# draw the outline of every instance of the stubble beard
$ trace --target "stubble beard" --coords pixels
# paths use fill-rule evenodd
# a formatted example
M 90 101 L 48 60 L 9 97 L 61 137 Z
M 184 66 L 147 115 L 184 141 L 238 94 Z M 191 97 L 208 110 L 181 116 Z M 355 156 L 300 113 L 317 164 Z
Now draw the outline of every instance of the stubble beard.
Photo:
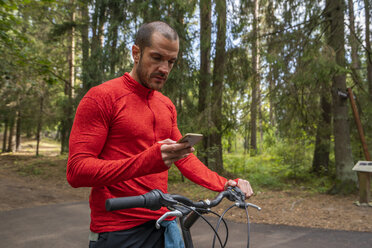
M 154 90 L 160 91 L 163 87 L 165 83 L 166 79 L 162 85 L 154 83 L 152 86 L 149 81 L 150 81 L 153 74 L 158 74 L 160 73 L 156 73 L 150 74 L 148 78 L 146 76 L 146 72 L 144 72 L 142 62 L 142 56 L 141 56 L 138 63 L 136 70 L 136 73 L 139 80 L 139 83 L 143 86 L 149 89 Z
M 139 80 L 139 83 L 143 86 L 150 89 L 152 88 L 148 85 L 146 78 L 144 74 L 146 73 L 143 72 L 142 59 L 142 55 L 140 58 L 136 69 L 136 73 Z

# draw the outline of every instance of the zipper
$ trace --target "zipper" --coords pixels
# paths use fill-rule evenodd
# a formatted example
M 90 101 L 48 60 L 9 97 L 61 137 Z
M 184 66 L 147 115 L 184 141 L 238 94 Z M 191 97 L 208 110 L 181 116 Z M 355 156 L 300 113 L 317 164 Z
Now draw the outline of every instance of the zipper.
M 155 133 L 156 129 L 155 127 L 156 125 L 156 121 L 155 114 L 151 107 L 149 103 L 149 99 L 151 92 L 152 94 L 152 89 L 151 91 L 150 89 L 146 98 L 147 102 L 148 109 L 149 108 L 153 115 L 153 130 L 154 138 L 154 142 L 155 144 L 157 140 L 156 133 L 156 131 Z

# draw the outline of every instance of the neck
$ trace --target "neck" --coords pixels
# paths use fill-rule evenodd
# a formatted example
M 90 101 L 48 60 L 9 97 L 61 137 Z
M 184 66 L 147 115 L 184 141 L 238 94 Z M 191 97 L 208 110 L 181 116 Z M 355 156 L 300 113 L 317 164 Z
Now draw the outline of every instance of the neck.
M 138 76 L 137 72 L 136 67 L 133 67 L 130 73 L 129 74 L 134 80 L 143 86 L 149 89 L 150 89 L 147 85 L 142 82 Z
M 134 68 L 132 68 L 131 72 L 129 74 L 135 81 L 139 82 L 138 75 L 137 77 L 137 73 L 136 73 Z

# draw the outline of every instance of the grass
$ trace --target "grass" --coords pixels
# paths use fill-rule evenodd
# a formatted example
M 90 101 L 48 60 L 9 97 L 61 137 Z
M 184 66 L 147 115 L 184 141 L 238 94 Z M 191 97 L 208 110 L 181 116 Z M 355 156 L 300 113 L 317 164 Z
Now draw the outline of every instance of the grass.
M 332 186 L 332 181 L 330 177 L 324 176 L 321 177 L 311 173 L 311 165 L 305 161 L 307 160 L 300 160 L 294 161 L 292 157 L 292 164 L 287 163 L 287 159 L 283 159 L 283 157 L 264 154 L 251 157 L 247 155 L 239 154 L 224 154 L 224 163 L 225 169 L 241 178 L 244 178 L 250 181 L 253 186 L 257 189 L 283 190 L 295 187 L 301 188 L 323 193 L 327 191 Z
M 55 168 L 51 168 L 57 166 L 59 161 L 58 162 L 58 158 L 52 157 L 35 157 L 26 162 L 25 164 L 26 161 L 22 161 L 22 162 L 17 168 L 17 173 L 22 176 L 43 176 L 47 177 L 51 176 L 51 171 L 55 171 Z M 15 164 L 18 164 L 17 160 Z M 63 157 L 62 160 L 64 161 Z
M 311 164 L 304 161 L 302 165 L 298 160 L 296 169 L 292 164 L 285 163 L 287 160 L 277 155 L 273 155 L 263 154 L 251 157 L 243 154 L 224 154 L 224 168 L 231 174 L 233 174 L 237 177 L 249 180 L 255 192 L 270 190 L 280 191 L 284 190 L 297 189 L 306 190 L 307 192 L 320 193 L 325 193 L 332 187 L 333 179 L 329 176 L 318 176 L 310 172 L 311 168 Z M 169 191 L 173 193 L 181 192 L 185 195 L 193 199 L 198 199 L 213 198 L 216 193 L 204 189 L 200 186 L 194 184 L 185 178 L 182 183 L 182 176 L 178 169 L 173 165 L 169 171 Z

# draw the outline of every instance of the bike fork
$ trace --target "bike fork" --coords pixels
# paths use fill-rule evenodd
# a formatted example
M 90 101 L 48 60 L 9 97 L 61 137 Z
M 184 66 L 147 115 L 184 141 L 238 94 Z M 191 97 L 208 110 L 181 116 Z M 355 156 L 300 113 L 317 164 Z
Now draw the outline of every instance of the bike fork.
M 198 220 L 200 216 L 194 212 L 192 212 L 188 215 L 180 218 L 180 224 L 185 245 L 185 248 L 194 248 L 192 239 L 190 231 L 191 226 Z

